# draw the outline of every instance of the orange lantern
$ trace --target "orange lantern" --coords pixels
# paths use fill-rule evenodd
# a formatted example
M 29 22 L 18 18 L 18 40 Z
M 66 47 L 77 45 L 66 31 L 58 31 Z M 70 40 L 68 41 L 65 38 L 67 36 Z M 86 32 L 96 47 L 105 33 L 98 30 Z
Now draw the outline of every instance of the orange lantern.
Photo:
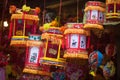
M 120 20 L 120 0 L 106 0 L 106 10 L 107 8 L 106 13 L 106 19 L 109 20 Z
M 66 49 L 64 53 L 64 58 L 72 58 L 70 59 L 74 58 L 83 59 L 87 60 L 88 58 L 88 52 L 86 50 L 89 46 L 90 41 L 90 37 L 88 36 L 90 36 L 90 32 L 87 30 L 83 29 L 83 24 L 81 23 L 68 23 L 67 26 L 67 28 L 64 33 L 65 37 L 65 41 Z
M 12 14 L 11 18 L 10 29 L 9 34 L 9 38 L 11 38 L 11 42 L 10 45 L 14 45 L 21 46 L 26 45 L 26 41 L 28 38 L 29 34 L 35 34 L 36 32 L 36 31 L 38 24 L 39 19 L 37 15 L 34 15 L 23 13 L 19 14 Z
M 43 43 L 44 42 L 40 41 L 40 35 L 30 35 L 29 39 L 31 40 L 27 40 L 26 56 L 25 67 L 23 71 L 25 73 L 39 74 L 42 75 L 50 75 L 49 70 L 50 70 L 50 66 L 47 66 L 39 63 L 40 58 L 43 57 Z
M 44 51 L 45 49 L 44 56 L 40 61 L 43 65 L 44 64 L 58 66 L 64 67 L 65 65 L 65 59 L 63 57 L 63 52 L 64 54 L 62 47 L 61 48 L 62 42 L 62 40 L 63 36 L 61 32 L 60 33 L 60 28 L 54 27 L 50 27 L 47 32 L 44 32 L 41 37 L 42 39 L 46 40 L 45 44 L 45 48 Z
M 94 29 L 98 29 L 102 30 L 103 28 L 102 23 L 103 25 L 104 19 L 105 5 L 104 3 L 97 1 L 88 1 L 86 4 L 85 8 L 84 12 L 85 10 L 85 23 L 84 28 Z

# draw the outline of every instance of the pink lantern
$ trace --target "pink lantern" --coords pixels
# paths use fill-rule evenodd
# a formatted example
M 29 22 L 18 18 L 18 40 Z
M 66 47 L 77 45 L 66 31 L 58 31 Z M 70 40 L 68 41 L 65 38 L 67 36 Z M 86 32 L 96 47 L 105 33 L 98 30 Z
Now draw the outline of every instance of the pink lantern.
M 29 34 L 35 34 L 36 33 L 37 25 L 38 27 L 38 22 L 39 20 L 38 15 L 28 14 L 30 13 L 20 12 L 18 15 L 17 11 L 15 14 L 12 14 L 11 19 L 10 26 L 9 37 L 11 40 L 11 41 L 10 45 L 23 46 L 27 45 L 26 44 L 26 40 L 28 39 Z
M 44 42 L 40 41 L 39 37 L 41 36 L 38 35 L 31 35 L 30 38 L 31 39 L 27 41 L 26 56 L 25 67 L 23 71 L 25 73 L 39 74 L 42 75 L 50 75 L 49 70 L 49 66 L 44 65 L 39 63 L 40 58 L 43 57 L 43 43 Z M 36 40 L 37 39 L 39 40 Z
M 86 4 L 85 8 L 84 12 L 85 10 L 85 23 L 84 28 L 94 29 L 98 29 L 102 30 L 103 28 L 102 23 L 103 25 L 104 19 L 105 5 L 104 3 L 97 1 L 88 1 Z
M 88 36 L 90 36 L 90 32 L 87 30 L 83 29 L 83 24 L 81 23 L 68 23 L 67 26 L 67 28 L 64 33 L 65 37 L 65 41 L 66 49 L 64 53 L 64 58 L 75 58 L 84 59 L 88 59 L 88 51 L 87 53 L 86 49 L 89 48 L 90 41 L 90 37 Z

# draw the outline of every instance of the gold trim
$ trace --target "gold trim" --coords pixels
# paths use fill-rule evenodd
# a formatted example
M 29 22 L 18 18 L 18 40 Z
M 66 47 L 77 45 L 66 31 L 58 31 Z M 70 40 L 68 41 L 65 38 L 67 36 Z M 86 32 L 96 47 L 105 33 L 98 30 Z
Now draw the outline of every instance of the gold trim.
M 52 74 L 49 72 L 37 70 L 27 69 L 26 68 L 22 70 L 24 71 L 22 72 L 26 73 L 30 73 L 34 74 L 45 75 L 50 76 Z
M 38 16 L 34 15 L 27 14 L 16 14 L 12 14 L 11 19 L 26 19 L 31 20 L 37 20 L 38 21 L 39 20 Z M 23 15 L 24 15 L 24 18 L 23 17 Z
M 104 12 L 106 11 L 106 9 L 98 6 L 89 6 L 87 7 L 86 7 L 84 11 L 87 12 L 85 11 L 92 10 L 98 10 Z
M 84 27 L 86 29 L 98 29 L 103 30 L 104 29 L 102 25 L 98 24 L 85 24 Z
M 68 53 L 68 52 L 64 54 L 64 58 L 79 58 L 84 59 L 88 59 L 88 55 L 87 52 L 75 53 Z
M 90 31 L 89 30 L 79 29 L 66 29 L 64 33 L 65 34 L 72 34 L 70 33 L 75 34 L 82 34 L 88 36 L 90 36 Z
M 26 46 L 43 46 L 43 42 L 41 41 L 28 40 L 27 39 Z

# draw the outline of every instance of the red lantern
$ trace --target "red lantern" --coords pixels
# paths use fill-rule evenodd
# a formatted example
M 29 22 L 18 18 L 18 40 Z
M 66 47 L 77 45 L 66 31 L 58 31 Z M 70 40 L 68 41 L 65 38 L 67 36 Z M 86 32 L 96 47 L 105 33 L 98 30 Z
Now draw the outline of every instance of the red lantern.
M 111 21 L 116 20 L 120 20 L 120 0 L 106 0 L 106 10 L 107 8 L 106 13 L 106 19 L 109 20 L 113 20 Z
M 36 31 L 38 24 L 39 19 L 37 15 L 33 15 L 25 13 L 20 13 L 22 14 L 12 14 L 11 18 L 10 29 L 9 34 L 9 38 L 11 38 L 11 42 L 10 45 L 23 46 L 27 45 L 26 44 L 26 39 L 28 39 L 28 35 L 31 34 L 35 34 L 36 32 Z
M 88 1 L 86 4 L 85 8 L 84 12 L 85 10 L 85 23 L 84 28 L 87 28 L 92 29 L 90 28 L 94 29 L 98 29 L 102 30 L 103 28 L 102 23 L 103 25 L 104 19 L 105 5 L 104 3 L 97 1 Z
M 31 39 L 27 41 L 26 56 L 25 67 L 23 71 L 25 73 L 39 74 L 42 75 L 50 75 L 49 70 L 49 66 L 43 65 L 39 63 L 40 58 L 43 57 L 43 44 L 40 40 L 39 42 L 39 38 L 41 36 L 38 35 L 31 35 L 30 38 Z M 36 40 L 37 38 L 38 40 Z
M 41 38 L 45 40 L 46 40 L 45 45 L 45 51 L 44 56 L 41 60 L 41 63 L 44 64 L 57 66 L 61 66 L 64 67 L 65 65 L 65 59 L 63 59 L 63 53 L 64 53 L 61 44 L 62 46 L 62 42 L 63 36 L 61 32 L 60 33 L 60 28 L 54 27 L 50 27 L 47 32 L 43 33 Z
M 90 32 L 87 30 L 83 29 L 83 24 L 81 23 L 68 23 L 67 26 L 68 27 L 65 31 L 64 33 L 65 37 L 66 49 L 64 54 L 64 58 L 75 58 L 84 59 L 88 59 L 88 52 L 86 50 L 89 46 L 90 40 L 88 36 L 90 36 Z

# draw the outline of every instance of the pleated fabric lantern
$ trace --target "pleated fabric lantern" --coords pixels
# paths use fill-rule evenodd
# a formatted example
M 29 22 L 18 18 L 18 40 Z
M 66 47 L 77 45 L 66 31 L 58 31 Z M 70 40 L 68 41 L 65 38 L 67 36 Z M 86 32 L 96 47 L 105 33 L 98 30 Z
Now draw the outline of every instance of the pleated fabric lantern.
M 13 14 L 12 13 L 10 25 L 9 37 L 11 40 L 10 46 L 11 45 L 21 46 L 26 45 L 26 39 L 28 39 L 29 34 L 35 34 L 36 33 L 37 25 L 38 27 L 38 22 L 39 20 L 38 15 L 34 15 L 26 12 L 22 12 L 22 9 L 20 13 L 19 11 L 19 15 L 18 12 L 17 12 Z
M 109 20 L 120 20 L 120 0 L 106 0 L 106 19 Z
M 29 73 L 33 74 L 46 75 L 50 76 L 50 71 L 49 73 L 50 67 L 51 66 L 44 65 L 39 63 L 40 58 L 42 58 L 44 54 L 43 53 L 43 43 L 44 42 L 40 41 L 40 35 L 32 35 L 34 34 L 30 35 L 29 40 L 27 40 L 26 56 L 25 63 L 25 68 L 23 70 L 24 73 Z
M 87 61 L 88 57 L 88 53 L 86 49 L 89 48 L 90 40 L 90 36 L 89 38 L 90 34 L 89 30 L 87 30 L 83 29 L 83 24 L 81 23 L 67 23 L 67 28 L 64 33 L 65 37 L 65 48 L 66 50 L 64 52 L 64 58 L 73 58 L 86 59 Z
M 66 63 L 65 59 L 63 57 L 64 51 L 63 53 L 62 44 L 63 35 L 62 32 L 61 33 L 60 28 L 56 27 L 50 27 L 47 31 L 42 34 L 41 38 L 44 40 L 45 40 L 45 45 L 44 52 L 45 50 L 44 55 L 44 56 L 40 61 L 42 64 L 51 65 L 57 66 L 64 67 Z
M 98 29 L 102 30 L 103 28 L 102 24 L 103 24 L 105 16 L 104 17 L 105 9 L 105 4 L 101 2 L 97 1 L 88 1 L 85 6 L 85 11 L 84 9 L 85 13 L 84 15 L 85 15 L 84 19 L 85 18 L 84 24 L 85 22 L 84 28 L 93 29 Z

